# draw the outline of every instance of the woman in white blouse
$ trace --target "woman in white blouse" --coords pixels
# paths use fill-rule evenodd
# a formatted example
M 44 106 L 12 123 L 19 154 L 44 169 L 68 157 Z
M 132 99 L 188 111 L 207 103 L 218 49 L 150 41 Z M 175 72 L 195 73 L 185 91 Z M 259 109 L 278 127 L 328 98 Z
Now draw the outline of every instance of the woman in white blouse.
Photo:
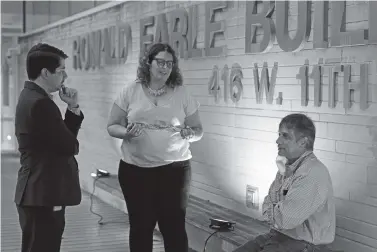
M 199 104 L 188 92 L 182 84 L 182 77 L 178 65 L 178 60 L 174 51 L 168 44 L 158 43 L 151 46 L 140 60 L 137 72 L 137 80 L 126 85 L 120 93 L 114 103 L 109 117 L 107 130 L 111 136 L 123 140 L 121 148 L 122 156 L 119 166 L 118 177 L 127 206 L 130 224 L 130 252 L 152 252 L 153 238 L 153 231 L 157 222 L 164 239 L 165 252 L 188 252 L 188 242 L 185 227 L 185 216 L 191 178 L 191 171 L 190 160 L 192 156 L 189 148 L 190 143 L 201 139 L 203 132 L 198 110 Z

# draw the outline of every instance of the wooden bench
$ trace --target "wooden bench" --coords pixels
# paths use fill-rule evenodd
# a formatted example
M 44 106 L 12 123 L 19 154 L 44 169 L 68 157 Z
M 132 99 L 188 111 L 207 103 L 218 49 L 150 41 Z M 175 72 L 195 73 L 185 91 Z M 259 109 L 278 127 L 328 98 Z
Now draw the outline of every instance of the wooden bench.
M 269 232 L 269 228 L 267 223 L 262 222 L 228 209 L 222 207 L 207 201 L 198 198 L 190 195 L 188 209 L 187 207 L 186 221 L 188 224 L 204 231 L 206 234 L 203 241 L 207 238 L 207 234 L 211 234 L 215 231 L 209 227 L 210 222 L 210 218 L 216 218 L 231 221 L 236 223 L 233 231 L 229 232 L 219 232 L 215 235 L 222 243 L 221 250 L 209 249 L 216 245 L 215 239 L 211 238 L 214 242 L 208 244 L 208 251 L 230 251 L 261 234 Z
M 218 240 L 222 240 L 221 243 L 227 246 L 221 246 L 221 250 L 214 244 L 207 251 L 232 251 L 239 246 L 250 240 L 254 239 L 257 236 L 269 232 L 269 227 L 267 223 L 252 218 L 209 202 L 198 198 L 194 196 L 190 196 L 189 204 L 187 210 L 186 222 L 207 232 L 208 234 L 214 232 L 209 226 L 210 222 L 209 218 L 216 218 L 231 221 L 236 223 L 234 231 L 230 232 L 220 232 L 216 234 Z M 330 247 L 328 247 L 323 250 L 315 252 L 344 252 L 339 250 L 334 250 Z M 200 252 L 203 250 L 197 250 Z
M 245 215 L 236 212 L 191 195 L 189 198 L 186 217 L 186 228 L 188 235 L 190 248 L 198 252 L 202 252 L 204 247 L 205 240 L 215 231 L 209 227 L 210 222 L 210 218 L 217 218 L 231 221 L 236 223 L 234 231 L 226 232 L 219 232 L 212 236 L 207 245 L 206 251 L 211 252 L 231 252 L 236 248 L 259 235 L 270 231 L 267 223 L 257 220 Z M 126 207 L 117 177 L 111 176 L 107 178 L 101 178 L 96 182 L 95 195 L 107 203 L 123 211 L 127 212 Z M 83 189 L 91 193 L 88 189 L 88 183 L 82 183 Z M 343 252 L 330 249 L 325 252 Z

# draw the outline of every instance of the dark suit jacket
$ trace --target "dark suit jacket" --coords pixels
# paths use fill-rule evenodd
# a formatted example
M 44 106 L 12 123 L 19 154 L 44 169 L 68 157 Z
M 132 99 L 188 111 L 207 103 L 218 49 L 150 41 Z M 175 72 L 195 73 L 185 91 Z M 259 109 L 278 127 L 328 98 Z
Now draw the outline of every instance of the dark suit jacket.
M 82 113 L 79 117 L 67 109 L 64 121 L 58 107 L 55 103 L 44 90 L 33 82 L 27 81 L 20 95 L 16 109 L 15 124 L 15 131 L 19 146 L 21 168 L 18 173 L 18 177 L 15 195 L 15 202 L 17 205 L 30 206 L 68 206 L 81 204 L 81 191 L 79 181 L 78 165 L 74 155 L 78 154 L 79 146 L 77 135 L 84 117 Z

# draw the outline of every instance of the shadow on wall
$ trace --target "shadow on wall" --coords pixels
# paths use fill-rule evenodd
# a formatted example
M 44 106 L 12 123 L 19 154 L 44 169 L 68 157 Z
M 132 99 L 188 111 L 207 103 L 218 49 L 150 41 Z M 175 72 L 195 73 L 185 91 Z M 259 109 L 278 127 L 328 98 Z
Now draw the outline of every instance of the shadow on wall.
M 371 124 L 368 126 L 367 127 L 369 131 L 369 134 L 372 138 L 372 145 L 369 149 L 372 151 L 373 155 L 373 156 L 376 160 L 371 164 L 376 165 L 377 163 L 377 127 L 377 117 L 373 117 L 369 120 L 368 124 Z
M 369 163 L 367 169 L 367 182 L 368 186 L 370 184 L 377 185 L 377 117 L 373 117 L 368 121 L 369 126 L 367 126 L 368 130 L 369 130 L 369 134 L 371 137 L 372 144 L 370 148 L 368 149 L 372 152 L 373 158 L 374 160 Z M 377 197 L 377 193 L 376 192 L 373 197 Z M 368 195 L 371 196 L 373 195 Z

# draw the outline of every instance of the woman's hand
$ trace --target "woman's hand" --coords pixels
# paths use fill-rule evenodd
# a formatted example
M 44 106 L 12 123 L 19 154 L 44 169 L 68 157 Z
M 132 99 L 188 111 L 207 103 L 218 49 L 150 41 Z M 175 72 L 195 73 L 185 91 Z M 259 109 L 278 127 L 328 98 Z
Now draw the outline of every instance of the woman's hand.
M 139 137 L 142 132 L 142 128 L 141 125 L 134 123 L 129 123 L 126 128 L 127 130 L 127 132 L 124 138 L 125 140 L 129 140 L 135 137 Z
M 185 127 L 187 128 L 183 128 L 180 132 L 182 138 L 188 140 L 194 137 L 195 135 L 195 134 L 194 130 L 189 127 Z

